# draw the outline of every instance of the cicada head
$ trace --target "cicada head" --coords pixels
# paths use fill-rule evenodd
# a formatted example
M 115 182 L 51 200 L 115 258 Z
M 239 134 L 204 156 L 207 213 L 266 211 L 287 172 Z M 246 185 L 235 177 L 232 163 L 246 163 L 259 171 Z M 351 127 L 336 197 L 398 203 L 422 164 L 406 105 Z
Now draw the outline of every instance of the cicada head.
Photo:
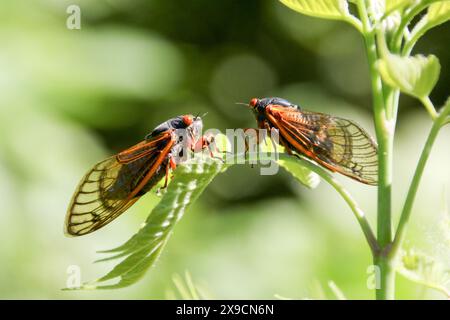
M 199 116 L 194 116 L 188 115 L 184 117 L 190 117 L 191 120 L 191 124 L 187 127 L 188 132 L 195 143 L 202 137 L 203 126 L 203 122 L 201 117 Z

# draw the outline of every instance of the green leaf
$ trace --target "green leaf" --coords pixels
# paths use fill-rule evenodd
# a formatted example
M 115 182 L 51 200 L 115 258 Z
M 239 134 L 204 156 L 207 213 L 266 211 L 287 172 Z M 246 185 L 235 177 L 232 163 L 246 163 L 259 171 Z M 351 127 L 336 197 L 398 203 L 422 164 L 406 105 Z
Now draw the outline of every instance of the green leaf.
M 191 203 L 193 203 L 217 174 L 228 167 L 219 160 L 213 160 L 202 162 L 195 158 L 177 168 L 174 177 L 161 200 L 148 217 L 143 227 L 129 240 L 119 247 L 105 252 L 115 254 L 107 259 L 114 259 L 120 257 L 126 257 L 108 273 L 93 283 L 84 284 L 81 289 L 109 289 L 126 287 L 138 281 L 155 262 L 159 256 L 174 227 Z M 116 283 L 109 285 L 98 285 L 100 283 L 108 280 L 117 280 Z
M 216 175 L 230 167 L 233 164 L 226 164 L 220 160 L 208 158 L 204 161 L 201 157 L 194 158 L 179 166 L 174 173 L 174 177 L 160 201 L 152 211 L 141 229 L 127 241 L 123 244 L 111 250 L 100 251 L 111 255 L 96 262 L 124 258 L 114 268 L 105 275 L 93 282 L 83 284 L 81 288 L 74 289 L 109 289 L 122 288 L 136 283 L 156 261 L 161 253 L 173 229 L 186 210 L 199 196 Z M 277 162 L 294 176 L 301 183 L 310 188 L 316 187 L 320 180 L 317 174 L 306 168 L 303 162 L 309 160 L 300 160 L 295 157 L 279 153 Z M 219 150 L 227 150 L 228 141 L 224 135 L 216 135 L 216 145 Z M 260 158 L 266 162 L 274 159 L 272 153 L 269 157 L 266 151 L 274 151 L 268 142 Z M 276 151 L 282 152 L 283 148 L 279 146 Z M 112 281 L 112 284 L 101 284 L 106 281 Z
M 428 30 L 449 20 L 450 18 L 450 1 L 440 1 L 442 2 L 433 3 L 429 8 L 427 14 L 425 18 L 427 22 L 427 30 Z
M 301 160 L 294 156 L 290 156 L 285 153 L 285 148 L 280 145 L 276 145 L 275 149 L 269 137 L 267 137 L 264 142 L 260 143 L 260 152 L 267 153 L 272 152 L 272 153 L 276 152 L 278 156 L 277 163 L 287 171 L 299 182 L 308 188 L 313 189 L 317 187 L 320 183 L 320 179 L 319 175 L 304 166 L 303 161 L 309 161 L 307 160 Z
M 291 9 L 305 15 L 321 18 L 327 19 L 342 20 L 350 23 L 356 27 L 361 32 L 361 24 L 359 20 L 349 13 L 347 0 L 280 0 L 281 4 L 282 3 Z
M 319 185 L 320 181 L 320 177 L 315 173 L 303 166 L 301 162 L 293 156 L 289 156 L 285 157 L 281 157 L 277 162 L 287 171 L 291 174 L 302 184 L 307 187 L 311 189 L 315 188 Z
M 421 55 L 417 55 L 413 57 L 403 57 L 396 55 L 386 53 L 382 60 L 378 61 L 379 70 L 384 81 L 394 88 L 398 88 L 403 92 L 407 94 L 418 98 L 423 99 L 429 95 L 438 80 L 440 71 L 440 65 L 438 59 L 433 55 L 426 57 Z
M 200 286 L 193 281 L 190 273 L 186 271 L 184 278 L 178 274 L 174 274 L 172 278 L 175 288 L 167 292 L 167 300 L 203 300 L 207 299 L 211 300 L 212 296 L 205 290 Z
M 410 36 L 410 40 L 407 42 L 406 47 L 411 49 L 418 40 L 429 30 L 449 20 L 450 18 L 450 1 L 442 1 L 436 2 L 431 4 L 428 8 L 427 14 L 416 24 L 411 32 Z
M 403 9 L 406 6 L 413 2 L 415 0 L 386 0 L 385 2 L 386 12 L 389 12 Z

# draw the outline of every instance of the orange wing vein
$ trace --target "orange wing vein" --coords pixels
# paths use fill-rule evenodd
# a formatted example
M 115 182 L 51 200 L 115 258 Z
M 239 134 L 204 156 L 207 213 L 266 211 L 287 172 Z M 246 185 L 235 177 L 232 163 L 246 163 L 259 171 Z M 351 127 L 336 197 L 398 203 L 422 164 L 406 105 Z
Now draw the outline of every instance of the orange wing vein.
M 144 194 L 164 177 L 168 163 L 168 155 L 174 143 L 171 133 L 165 132 L 149 141 L 144 141 L 118 154 L 98 163 L 84 176 L 72 198 L 66 215 L 65 226 L 65 234 L 73 236 L 81 236 L 98 230 L 116 218 L 130 207 Z
M 338 172 L 366 184 L 377 185 L 378 169 L 377 146 L 368 133 L 357 124 L 349 120 L 320 113 L 311 112 L 283 107 L 269 106 L 266 109 L 266 116 L 270 123 L 279 130 L 281 135 L 295 151 L 305 155 L 332 171 Z

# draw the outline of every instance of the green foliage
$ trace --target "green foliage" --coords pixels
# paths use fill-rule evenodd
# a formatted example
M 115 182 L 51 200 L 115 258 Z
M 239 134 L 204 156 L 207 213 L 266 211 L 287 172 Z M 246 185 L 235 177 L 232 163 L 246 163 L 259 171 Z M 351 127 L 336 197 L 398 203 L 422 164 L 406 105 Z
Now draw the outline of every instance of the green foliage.
M 333 279 L 348 298 L 369 299 L 373 292 L 365 286 L 366 268 L 372 261 L 359 233 L 358 224 L 346 218 L 345 204 L 327 185 L 312 191 L 288 182 L 289 174 L 258 178 L 258 168 L 239 166 L 217 176 L 204 195 L 199 198 L 175 230 L 156 265 L 143 280 L 124 290 L 61 291 L 56 289 L 79 282 L 68 282 L 68 266 L 79 265 L 81 281 L 91 280 L 103 275 L 123 259 L 91 265 L 91 260 L 111 255 L 92 256 L 93 251 L 117 246 L 132 235 L 161 198 L 152 191 L 109 226 L 90 236 L 66 239 L 62 233 L 62 218 L 74 187 L 85 170 L 95 162 L 135 143 L 158 123 L 182 113 L 209 114 L 204 120 L 207 128 L 253 127 L 254 120 L 249 112 L 232 102 L 270 95 L 278 95 L 313 110 L 356 119 L 372 132 L 370 115 L 367 111 L 371 96 L 366 57 L 358 33 L 339 21 L 326 21 L 299 14 L 277 1 L 221 1 L 201 0 L 179 1 L 175 7 L 173 1 L 76 1 L 82 12 L 82 30 L 66 30 L 66 7 L 75 1 L 38 0 L 0 1 L 0 38 L 3 45 L 0 54 L 0 190 L 2 197 L 0 261 L 4 261 L 0 278 L 0 299 L 163 299 L 169 286 L 181 297 L 171 280 L 174 273 L 183 274 L 187 266 L 192 273 L 195 285 L 201 280 L 220 299 L 232 298 L 271 299 L 275 293 L 294 298 L 336 298 L 330 294 L 320 296 L 307 294 L 311 279 L 317 278 L 328 292 L 327 280 Z M 427 238 L 446 224 L 436 224 L 432 219 L 438 211 L 437 191 L 449 172 L 448 138 L 437 138 L 419 189 L 411 227 L 406 231 L 408 243 L 425 251 L 446 249 L 450 240 L 436 242 L 429 248 L 421 247 L 423 228 L 428 227 Z M 418 156 L 414 153 L 431 122 L 410 98 L 402 109 L 402 126 L 395 137 L 394 176 L 392 201 L 403 202 L 410 179 L 408 172 Z M 441 85 L 433 91 L 433 100 L 445 101 L 450 51 L 445 50 L 450 30 L 445 24 L 424 39 L 421 48 L 438 56 L 442 65 Z M 426 15 L 428 1 L 413 0 L 395 13 L 405 26 L 399 34 L 400 44 L 415 43 L 415 23 Z M 375 221 L 375 188 L 362 185 L 338 175 L 329 175 L 350 188 L 370 221 Z M 372 34 L 393 16 L 381 10 L 370 19 L 372 28 L 366 34 Z M 400 298 L 417 298 L 416 285 L 403 281 L 396 294 Z M 356 9 L 357 0 L 348 1 L 351 15 L 361 17 Z M 406 55 L 406 51 L 389 46 L 391 53 Z M 386 96 L 395 96 L 397 90 L 386 88 Z M 385 20 L 377 24 L 378 14 L 386 14 Z M 369 1 L 389 5 L 389 0 Z
M 393 47 L 392 48 L 394 52 L 399 53 L 405 56 L 410 54 L 414 46 L 427 31 L 443 23 L 449 19 L 449 5 L 450 1 L 428 0 L 411 2 L 407 8 L 402 12 L 401 21 L 392 40 Z M 422 17 L 418 23 L 413 23 L 416 17 L 425 9 L 429 10 Z M 408 30 L 412 29 L 411 32 Z M 403 49 L 402 46 L 402 41 L 403 43 Z M 413 27 L 410 26 L 414 24 Z
M 365 221 L 360 219 L 360 224 L 372 249 L 373 259 L 380 269 L 380 286 L 375 296 L 380 299 L 393 299 L 395 290 L 395 273 L 392 267 L 400 253 L 400 249 L 405 235 L 405 231 L 420 180 L 432 146 L 441 127 L 450 121 L 447 117 L 449 106 L 444 107 L 438 114 L 429 96 L 439 78 L 440 68 L 439 60 L 433 55 L 426 56 L 420 55 L 408 56 L 416 43 L 426 31 L 450 19 L 450 1 L 416 1 L 398 0 L 386 1 L 354 0 L 362 25 L 359 29 L 359 19 L 352 20 L 364 37 L 371 75 L 375 125 L 380 149 L 378 153 L 379 196 L 377 224 L 378 228 L 378 240 L 371 237 L 371 228 Z M 391 198 L 393 145 L 399 98 L 398 91 L 418 98 L 423 104 L 434 121 L 412 180 L 403 209 L 394 240 L 391 236 L 392 214 Z M 282 2 L 297 12 L 318 17 L 347 20 L 349 13 L 346 1 L 293 1 L 282 0 Z M 402 272 L 413 279 L 421 281 L 425 284 L 435 283 L 435 276 L 430 280 L 426 277 L 430 264 L 435 275 L 435 265 L 418 256 L 410 257 L 404 256 Z M 407 26 L 429 5 L 427 13 L 416 25 L 410 34 Z M 360 218 L 364 214 L 355 214 Z M 386 39 L 390 39 L 390 43 L 386 43 Z M 345 193 L 339 192 L 343 197 Z
M 435 27 L 449 20 L 450 18 L 450 1 L 442 1 L 431 4 L 426 15 L 423 18 L 423 26 L 420 22 L 420 26 L 427 30 Z
M 433 3 L 429 8 L 428 13 L 417 26 L 416 37 L 409 38 L 402 30 L 409 22 L 409 14 L 415 10 L 419 13 L 421 8 L 410 1 L 389 1 L 384 8 L 382 3 L 375 1 L 355 1 L 361 21 L 350 14 L 347 1 L 341 0 L 280 0 L 283 4 L 300 13 L 310 16 L 347 21 L 355 26 L 364 36 L 371 66 L 372 88 L 374 92 L 374 111 L 397 110 L 398 99 L 387 99 L 380 88 L 379 82 L 386 93 L 389 87 L 417 98 L 422 101 L 436 122 L 429 139 L 431 145 L 441 125 L 446 121 L 447 111 L 438 116 L 428 96 L 439 78 L 440 66 L 438 59 L 434 56 L 404 56 L 390 52 L 390 48 L 385 41 L 388 32 L 400 38 L 393 45 L 402 44 L 402 37 L 406 38 L 405 47 L 409 51 L 424 31 L 449 19 L 449 1 Z M 176 223 L 183 215 L 185 211 L 198 197 L 215 176 L 230 166 L 219 160 L 202 161 L 197 157 L 189 162 L 180 165 L 173 180 L 159 203 L 154 209 L 139 232 L 121 246 L 105 252 L 113 255 L 99 261 L 123 258 L 110 272 L 93 283 L 86 285 L 82 288 L 112 289 L 128 286 L 138 281 L 155 262 L 163 249 Z M 391 240 L 390 230 L 391 220 L 390 187 L 392 170 L 391 156 L 392 150 L 388 148 L 388 143 L 381 143 L 379 154 L 379 175 L 381 198 L 378 215 L 379 239 L 375 238 L 363 211 L 348 192 L 328 172 L 305 159 L 281 154 L 277 162 L 301 183 L 309 188 L 315 188 L 319 182 L 319 175 L 332 185 L 348 204 L 358 220 L 371 249 L 374 259 L 381 269 L 381 289 L 377 291 L 377 298 L 393 298 L 393 271 L 390 260 L 394 261 L 403 238 L 404 230 L 420 179 L 430 148 L 426 146 L 413 179 L 394 241 Z M 413 280 L 437 287 L 435 276 L 428 280 L 430 265 L 432 265 L 433 275 L 437 274 L 435 265 L 417 255 L 411 256 L 404 255 L 402 259 L 403 265 L 398 270 Z M 185 286 L 179 276 L 173 280 L 182 297 L 196 299 L 200 297 L 188 275 Z M 376 117 L 377 138 L 382 141 L 393 140 L 393 131 L 379 130 L 387 126 L 384 118 Z M 391 23 L 391 27 L 387 28 L 372 19 L 390 19 L 402 9 L 408 14 L 401 16 L 402 22 Z M 329 286 L 339 299 L 346 298 L 332 281 Z M 273 154 L 284 150 L 271 148 L 268 141 L 262 151 Z M 225 138 L 219 136 L 215 138 L 221 145 L 221 150 L 228 150 Z M 246 160 L 260 160 L 266 156 L 259 154 L 248 156 Z M 100 285 L 98 283 L 117 279 L 116 284 Z M 390 254 L 381 255 L 386 249 Z
M 331 19 L 345 19 L 349 14 L 347 1 L 343 0 L 280 0 L 283 4 L 296 11 L 303 14 L 312 16 L 317 17 Z
M 345 0 L 280 0 L 281 3 L 294 10 L 302 14 L 314 17 L 337 20 L 340 20 L 348 22 L 355 26 L 359 31 L 360 27 L 360 23 L 354 16 L 350 14 L 348 6 L 348 2 Z
M 296 180 L 306 187 L 310 189 L 314 189 L 319 185 L 320 181 L 319 175 L 306 166 L 304 166 L 310 162 L 305 163 L 306 159 L 301 159 L 294 156 L 288 156 L 284 154 L 285 150 L 284 146 L 277 145 L 275 149 L 269 137 L 259 145 L 260 150 L 262 153 L 262 155 L 266 155 L 270 153 L 277 153 L 277 163 L 293 176 Z M 261 155 L 256 155 L 256 158 L 253 160 L 261 159 Z M 252 157 L 250 154 L 249 161 Z
M 206 187 L 219 172 L 225 168 L 224 164 L 219 160 L 213 160 L 209 163 L 198 162 L 195 158 L 192 162 L 181 165 L 176 171 L 176 175 L 169 185 L 161 200 L 149 216 L 139 231 L 130 239 L 126 243 L 114 249 L 102 252 L 114 254 L 113 255 L 100 261 L 110 260 L 125 257 L 125 259 L 115 266 L 110 272 L 93 283 L 86 284 L 81 288 L 88 289 L 109 289 L 126 287 L 138 281 L 144 274 L 155 262 L 159 256 L 175 225 L 179 221 L 190 204 L 196 200 Z M 98 283 L 113 279 L 119 280 L 115 284 L 107 285 L 98 285 Z
M 315 188 L 319 185 L 320 181 L 319 175 L 305 167 L 303 163 L 299 162 L 299 160 L 294 157 L 283 157 L 277 161 L 280 165 L 302 184 L 307 187 L 311 189 Z
M 178 299 L 187 300 L 198 300 L 213 299 L 206 291 L 193 281 L 190 273 L 186 270 L 184 278 L 178 274 L 173 275 L 172 280 L 174 285 L 174 289 L 169 290 L 166 295 L 168 300 L 180 300 Z
M 424 15 L 419 22 L 415 25 L 410 34 L 406 42 L 404 49 L 405 53 L 409 53 L 416 42 L 429 30 L 449 20 L 450 18 L 450 1 L 441 1 L 432 3 L 428 8 L 427 14 Z M 428 1 L 430 3 L 434 1 Z
M 216 175 L 225 170 L 230 166 L 221 160 L 207 158 L 207 161 L 202 160 L 200 155 L 177 167 L 173 178 L 159 203 L 151 212 L 141 229 L 120 247 L 100 252 L 112 254 L 111 256 L 96 261 L 99 262 L 125 258 L 104 276 L 93 282 L 84 284 L 80 289 L 113 289 L 126 287 L 136 283 L 157 260 L 177 222 L 181 219 L 187 209 L 199 196 Z M 317 174 L 308 169 L 295 157 L 283 155 L 278 161 L 280 165 L 293 175 L 298 181 L 309 188 L 315 188 L 320 181 Z M 225 136 L 218 136 L 217 140 L 223 148 Z M 100 283 L 112 280 L 117 280 L 115 284 L 100 285 Z
M 403 57 L 388 53 L 379 62 L 379 70 L 384 81 L 391 86 L 399 89 L 404 93 L 422 99 L 428 96 L 434 87 L 439 77 L 440 67 L 439 60 L 433 55 L 426 57 L 421 55 L 417 55 L 413 57 Z
M 386 12 L 389 12 L 387 13 L 397 10 L 401 10 L 408 5 L 414 1 L 415 0 L 385 0 Z

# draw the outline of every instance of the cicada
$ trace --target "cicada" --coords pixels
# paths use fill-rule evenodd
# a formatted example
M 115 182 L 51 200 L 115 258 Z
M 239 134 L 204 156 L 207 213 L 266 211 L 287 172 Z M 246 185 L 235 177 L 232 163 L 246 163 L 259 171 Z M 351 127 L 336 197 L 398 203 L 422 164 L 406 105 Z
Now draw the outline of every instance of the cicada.
M 81 180 L 72 198 L 66 215 L 65 226 L 65 234 L 72 236 L 81 236 L 95 231 L 103 227 L 115 219 L 134 204 L 140 197 L 152 189 L 165 177 L 165 182 L 163 188 L 167 186 L 170 172 L 181 162 L 186 158 L 186 153 L 192 151 L 205 148 L 208 143 L 201 135 L 202 127 L 202 118 L 189 115 L 183 115 L 171 119 L 159 125 L 139 143 L 121 152 L 94 165 Z
M 363 183 L 371 185 L 377 185 L 378 168 L 377 145 L 368 133 L 356 123 L 350 120 L 316 112 L 307 111 L 284 99 L 275 97 L 261 99 L 255 98 L 251 99 L 249 106 L 253 111 L 260 129 L 277 130 L 280 143 L 284 146 L 287 153 L 291 154 L 295 153 L 305 156 L 333 172 L 337 172 Z

